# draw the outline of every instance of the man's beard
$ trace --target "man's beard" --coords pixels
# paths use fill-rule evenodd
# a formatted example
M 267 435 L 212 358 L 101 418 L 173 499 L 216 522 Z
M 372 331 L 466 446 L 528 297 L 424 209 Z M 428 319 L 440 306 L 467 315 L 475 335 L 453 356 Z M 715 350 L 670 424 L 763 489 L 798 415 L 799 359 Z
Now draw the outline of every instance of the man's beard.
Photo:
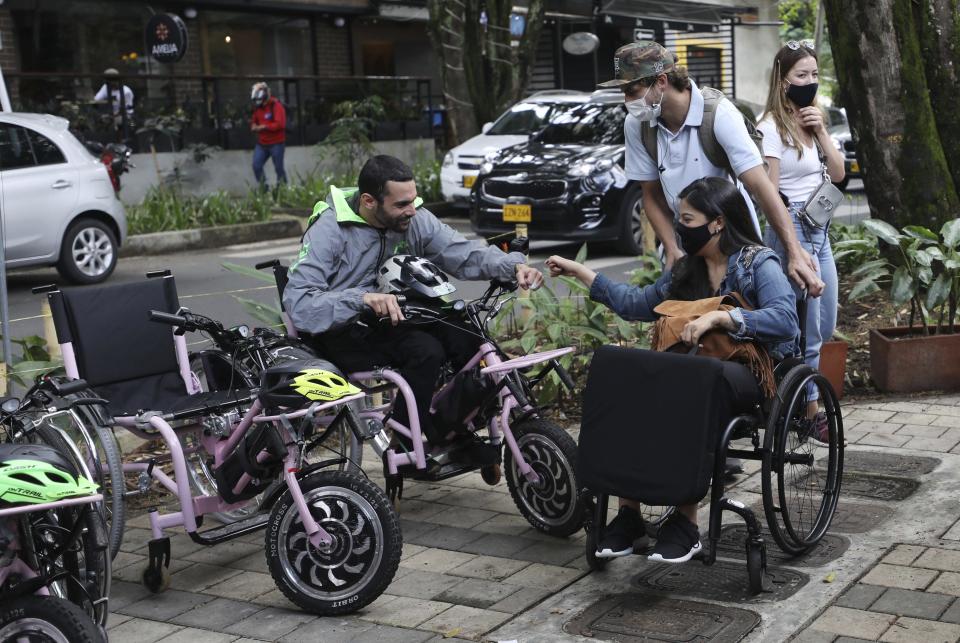
M 395 232 L 405 232 L 413 216 L 409 217 L 404 216 L 399 218 L 392 218 L 387 215 L 383 207 L 379 205 L 375 214 L 375 215 L 379 222 L 386 228 Z

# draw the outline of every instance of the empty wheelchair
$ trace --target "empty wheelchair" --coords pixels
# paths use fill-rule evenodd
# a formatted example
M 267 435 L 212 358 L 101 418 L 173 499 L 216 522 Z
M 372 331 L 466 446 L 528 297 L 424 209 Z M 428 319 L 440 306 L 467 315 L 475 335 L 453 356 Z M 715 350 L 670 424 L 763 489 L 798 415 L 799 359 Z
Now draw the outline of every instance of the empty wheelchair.
M 165 590 L 169 579 L 170 541 L 163 530 L 182 526 L 194 542 L 211 546 L 266 527 L 265 550 L 269 571 L 285 596 L 304 610 L 323 615 L 353 612 L 377 598 L 393 579 L 402 547 L 398 520 L 384 493 L 363 476 L 335 469 L 339 461 L 305 463 L 302 456 L 312 442 L 323 437 L 316 419 L 328 416 L 327 425 L 345 423 L 357 432 L 361 426 L 346 403 L 363 398 L 360 390 L 308 359 L 264 368 L 259 386 L 200 392 L 197 378 L 191 369 L 184 333 L 200 329 L 179 307 L 173 276 L 166 274 L 145 281 L 82 289 L 47 289 L 68 377 L 83 377 L 98 396 L 110 402 L 103 412 L 112 423 L 145 440 L 163 440 L 167 454 L 123 465 L 124 472 L 136 476 L 142 488 L 149 489 L 154 482 L 178 498 L 179 511 L 148 511 L 153 538 L 148 545 L 149 561 L 141 581 L 153 592 Z M 192 456 L 204 459 L 217 482 L 215 492 L 192 495 L 187 460 Z M 262 496 L 254 512 L 243 520 L 201 530 L 204 515 L 234 511 Z M 256 349 L 256 335 L 245 348 Z
M 710 488 L 708 546 L 699 556 L 708 566 L 716 561 L 723 511 L 733 511 L 744 520 L 749 534 L 745 546 L 750 590 L 760 593 L 766 564 L 766 549 L 759 522 L 752 508 L 726 494 L 724 487 L 725 462 L 728 456 L 761 461 L 762 508 L 772 540 L 786 553 L 797 556 L 813 548 L 826 534 L 835 512 L 841 488 L 844 441 L 840 407 L 831 385 L 819 372 L 796 359 L 787 359 L 775 367 L 776 395 L 765 400 L 748 369 L 742 365 L 711 358 L 607 346 L 597 350 L 592 361 L 584 396 L 578 472 L 585 488 L 587 544 L 586 557 L 591 569 L 601 570 L 610 559 L 595 556 L 606 526 L 609 495 L 619 496 L 657 507 L 660 516 L 672 506 L 698 503 Z M 749 439 L 751 448 L 735 448 L 732 440 Z M 810 416 L 811 403 L 818 398 L 819 418 Z M 826 420 L 826 428 L 816 433 Z

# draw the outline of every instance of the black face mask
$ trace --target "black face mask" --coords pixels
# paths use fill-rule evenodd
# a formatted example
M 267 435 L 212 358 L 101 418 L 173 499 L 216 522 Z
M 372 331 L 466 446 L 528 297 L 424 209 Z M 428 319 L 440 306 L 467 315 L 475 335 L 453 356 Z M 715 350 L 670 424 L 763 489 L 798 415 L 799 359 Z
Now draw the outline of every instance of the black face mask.
M 676 227 L 677 233 L 680 238 L 682 248 L 687 255 L 694 256 L 707 244 L 714 235 L 708 229 L 708 224 L 693 227 L 689 227 L 682 224 L 678 223 Z
M 791 83 L 786 90 L 786 96 L 799 107 L 803 108 L 812 105 L 818 90 L 818 83 L 812 83 L 804 85 L 796 85 Z

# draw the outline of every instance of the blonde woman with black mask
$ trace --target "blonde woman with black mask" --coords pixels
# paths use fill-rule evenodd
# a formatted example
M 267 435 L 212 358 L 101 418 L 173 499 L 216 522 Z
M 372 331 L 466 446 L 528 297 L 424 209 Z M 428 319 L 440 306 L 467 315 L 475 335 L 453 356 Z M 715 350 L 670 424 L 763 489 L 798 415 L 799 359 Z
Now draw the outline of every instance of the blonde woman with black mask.
M 822 295 L 808 299 L 806 323 L 806 345 L 803 349 L 805 363 L 818 368 L 822 343 L 831 339 L 836 325 L 838 301 L 837 272 L 826 228 L 819 228 L 805 223 L 800 215 L 803 206 L 824 180 L 824 166 L 831 182 L 840 182 L 844 176 L 843 158 L 833 145 L 827 130 L 823 113 L 817 105 L 818 75 L 818 58 L 810 41 L 790 41 L 779 50 L 774 59 L 765 111 L 758 128 L 763 134 L 763 146 L 770 179 L 789 203 L 788 208 L 800 243 L 813 257 L 818 265 L 819 276 L 825 285 Z M 785 260 L 786 253 L 778 237 L 768 228 L 764 241 Z M 827 430 L 826 416 L 818 412 L 816 399 L 809 404 L 808 415 L 819 420 L 820 429 Z

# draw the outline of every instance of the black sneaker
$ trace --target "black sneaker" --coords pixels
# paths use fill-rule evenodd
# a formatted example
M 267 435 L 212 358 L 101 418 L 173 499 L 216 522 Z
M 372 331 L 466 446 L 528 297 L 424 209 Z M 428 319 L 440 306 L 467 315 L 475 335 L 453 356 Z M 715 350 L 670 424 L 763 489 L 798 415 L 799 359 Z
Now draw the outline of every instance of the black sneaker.
M 501 453 L 501 446 L 486 442 L 474 435 L 472 435 L 460 440 L 452 455 L 456 460 L 478 466 L 485 466 L 498 465 L 502 462 Z
M 698 527 L 691 522 L 687 517 L 678 512 L 674 512 L 660 528 L 656 543 L 652 553 L 648 556 L 648 560 L 667 563 L 680 563 L 687 562 L 702 549 Z
M 597 545 L 596 558 L 611 558 L 631 555 L 634 550 L 634 541 L 647 536 L 642 516 L 634 509 L 625 506 L 620 508 L 618 514 L 606 527 L 601 542 Z

